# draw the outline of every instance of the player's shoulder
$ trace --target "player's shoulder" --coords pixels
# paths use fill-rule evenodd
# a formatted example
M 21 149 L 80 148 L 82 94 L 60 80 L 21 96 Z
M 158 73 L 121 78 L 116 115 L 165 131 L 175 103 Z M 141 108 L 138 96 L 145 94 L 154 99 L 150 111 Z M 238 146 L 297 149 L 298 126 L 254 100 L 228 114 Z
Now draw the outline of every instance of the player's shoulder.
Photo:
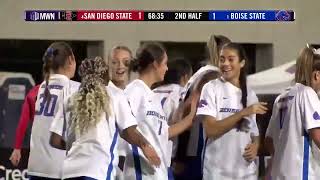
M 70 87 L 77 89 L 79 89 L 79 88 L 81 84 L 81 83 L 76 81 L 70 80 L 69 81 Z
M 116 87 L 108 85 L 107 87 L 106 85 L 106 89 L 109 95 L 115 97 L 124 96 L 124 91 Z
M 147 88 L 145 84 L 140 80 L 136 79 L 137 80 L 133 80 L 132 82 L 128 84 L 124 90 L 124 93 L 128 96 L 138 96 L 145 92 Z
M 214 79 L 207 82 L 204 86 L 204 87 L 208 87 L 213 88 L 216 90 L 220 90 L 219 89 L 224 87 L 225 85 L 224 79 L 223 81 L 221 78 L 216 78 L 218 79 Z

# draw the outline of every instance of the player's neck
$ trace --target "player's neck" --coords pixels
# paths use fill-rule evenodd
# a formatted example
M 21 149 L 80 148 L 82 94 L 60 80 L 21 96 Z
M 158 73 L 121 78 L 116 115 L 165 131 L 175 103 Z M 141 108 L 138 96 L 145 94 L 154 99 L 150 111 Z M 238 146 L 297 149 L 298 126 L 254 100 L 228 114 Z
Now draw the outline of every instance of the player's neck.
M 124 81 L 118 81 L 112 80 L 113 84 L 117 87 L 121 89 L 125 89 L 125 85 L 126 86 Z
M 64 75 L 65 76 L 69 78 L 70 80 L 72 77 L 69 72 L 62 68 L 57 69 L 59 70 L 53 71 L 51 73 Z
M 156 81 L 153 75 L 147 74 L 140 74 L 138 79 L 142 80 L 142 82 L 143 80 L 145 84 L 150 88 L 151 88 L 151 87 Z

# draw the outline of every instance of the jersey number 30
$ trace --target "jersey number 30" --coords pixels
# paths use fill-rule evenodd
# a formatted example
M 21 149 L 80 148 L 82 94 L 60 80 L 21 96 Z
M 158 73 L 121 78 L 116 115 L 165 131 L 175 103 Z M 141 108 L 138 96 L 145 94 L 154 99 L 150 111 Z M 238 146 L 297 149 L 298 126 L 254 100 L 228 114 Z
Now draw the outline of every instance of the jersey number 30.
M 47 101 L 44 94 L 40 94 L 39 100 L 40 102 L 40 109 L 35 111 L 36 116 L 37 115 L 52 116 L 54 115 L 54 112 L 56 104 L 58 97 L 57 95 L 51 94 L 51 98 L 49 104 Z

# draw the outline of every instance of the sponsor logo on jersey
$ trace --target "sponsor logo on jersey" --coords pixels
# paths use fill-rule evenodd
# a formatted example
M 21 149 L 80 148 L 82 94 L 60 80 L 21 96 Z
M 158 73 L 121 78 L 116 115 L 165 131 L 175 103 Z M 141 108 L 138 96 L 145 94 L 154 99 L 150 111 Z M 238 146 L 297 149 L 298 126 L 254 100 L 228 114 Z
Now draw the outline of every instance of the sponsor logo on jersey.
M 198 106 L 200 108 L 201 108 L 208 105 L 207 101 L 203 99 L 199 101 Z
M 145 115 L 149 116 L 153 116 L 163 120 L 166 120 L 166 116 L 164 116 L 159 113 L 155 111 L 147 111 L 147 114 Z
M 314 120 L 320 120 L 320 116 L 318 112 L 316 110 L 313 115 Z
M 240 109 L 226 108 L 220 108 L 220 111 L 218 112 L 224 112 L 235 113 L 240 111 Z

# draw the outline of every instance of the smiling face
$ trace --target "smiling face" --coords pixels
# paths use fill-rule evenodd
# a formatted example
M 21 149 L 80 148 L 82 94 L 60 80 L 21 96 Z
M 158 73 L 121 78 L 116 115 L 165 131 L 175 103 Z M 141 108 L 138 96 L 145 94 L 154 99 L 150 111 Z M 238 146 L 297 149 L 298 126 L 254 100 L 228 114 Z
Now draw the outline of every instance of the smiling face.
M 110 63 L 111 69 L 111 73 L 112 81 L 126 84 L 128 82 L 129 72 L 129 65 L 132 58 L 131 59 L 131 55 L 128 51 L 121 49 L 115 49 L 111 55 L 111 60 L 110 58 L 111 64 Z
M 243 67 L 245 63 L 245 60 L 241 60 L 237 51 L 238 50 L 227 48 L 223 48 L 220 53 L 219 65 L 220 71 L 221 69 L 222 76 L 226 81 L 235 82 L 239 80 L 240 75 L 240 71 Z

